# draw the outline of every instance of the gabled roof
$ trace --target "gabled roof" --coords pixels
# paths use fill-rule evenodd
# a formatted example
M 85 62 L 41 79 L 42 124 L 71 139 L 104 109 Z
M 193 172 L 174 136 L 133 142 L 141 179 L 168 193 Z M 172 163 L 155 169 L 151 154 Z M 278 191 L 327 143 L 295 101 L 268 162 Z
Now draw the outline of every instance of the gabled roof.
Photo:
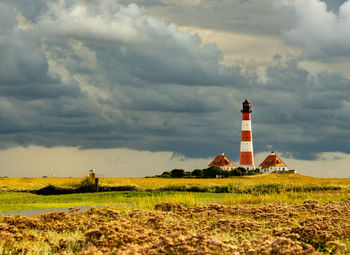
M 217 157 L 208 165 L 211 166 L 218 166 L 235 167 L 235 166 L 224 154 L 223 152 L 222 155 L 215 156 Z
M 273 152 L 271 152 L 271 154 L 267 156 L 265 160 L 259 165 L 262 168 L 268 168 L 272 166 L 279 167 L 286 167 L 285 163 Z

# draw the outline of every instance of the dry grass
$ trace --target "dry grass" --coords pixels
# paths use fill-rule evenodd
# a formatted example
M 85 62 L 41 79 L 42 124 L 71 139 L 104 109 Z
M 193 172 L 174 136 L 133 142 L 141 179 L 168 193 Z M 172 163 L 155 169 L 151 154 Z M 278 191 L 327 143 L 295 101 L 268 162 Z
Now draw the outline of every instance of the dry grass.
M 0 178 L 0 201 L 4 206 L 3 210 L 10 206 L 21 208 L 30 204 L 36 208 L 43 208 L 67 205 L 100 204 L 131 204 L 135 207 L 121 209 L 113 208 L 98 209 L 94 208 L 84 213 L 73 211 L 69 213 L 55 212 L 38 217 L 0 216 L 0 254 L 47 254 L 51 253 L 70 254 L 239 254 L 285 254 L 350 254 L 350 179 L 321 179 L 299 175 L 273 174 L 227 179 L 170 179 L 148 178 L 102 178 L 99 184 L 107 186 L 136 186 L 141 191 L 75 194 L 56 196 L 40 196 L 27 193 L 5 192 L 9 190 L 31 190 L 41 188 L 50 184 L 61 187 L 74 187 L 80 183 L 81 178 Z M 205 187 L 205 190 L 216 190 L 231 188 L 233 192 L 225 193 L 183 192 L 148 192 L 144 190 L 180 189 L 184 187 Z M 212 204 L 204 206 L 201 202 L 218 201 L 222 204 Z
M 25 177 L 23 178 L 0 178 L 0 191 L 11 191 L 26 190 L 30 190 L 39 189 L 49 185 L 54 185 L 60 187 L 72 187 L 78 185 L 82 180 L 82 178 L 35 178 Z
M 196 185 L 205 187 L 210 186 L 216 186 L 232 184 L 240 184 L 244 185 L 276 183 L 285 184 L 325 185 L 350 185 L 350 178 L 318 178 L 300 175 L 298 174 L 270 174 L 264 175 L 249 176 L 237 178 L 213 179 L 175 179 L 153 178 L 100 178 L 100 185 L 109 186 L 136 186 L 142 190 L 149 189 L 157 189 L 175 185 L 185 185 L 187 186 Z M 42 188 L 49 185 L 53 185 L 59 187 L 72 187 L 76 186 L 81 182 L 82 178 L 0 178 L 0 190 L 6 191 L 13 190 L 32 190 Z
M 326 185 L 350 185 L 350 178 L 318 178 L 306 176 L 298 174 L 267 174 L 263 175 L 258 175 L 241 177 L 235 178 L 213 179 L 176 179 L 154 178 L 105 178 L 101 179 L 101 184 L 106 185 L 116 186 L 121 185 L 135 185 L 142 188 L 148 189 L 164 187 L 171 185 L 201 185 L 205 186 L 214 185 L 225 185 L 234 183 L 241 184 L 265 184 L 272 183 L 291 184 L 295 184 Z
M 350 250 L 349 244 L 350 236 L 350 201 L 337 203 L 331 202 L 321 204 L 316 201 L 307 201 L 296 205 L 284 205 L 276 203 L 259 206 L 251 205 L 236 205 L 228 206 L 213 204 L 206 206 L 185 208 L 182 204 L 172 203 L 162 203 L 155 206 L 156 211 L 149 211 L 140 209 L 123 211 L 111 208 L 99 209 L 93 208 L 84 214 L 72 210 L 70 214 L 59 212 L 55 212 L 38 217 L 0 216 L 0 253 L 7 254 L 27 253 L 32 254 L 56 253 L 65 254 L 237 254 L 248 254 L 252 255 L 265 254 L 317 254 L 321 253 L 332 254 L 348 254 Z

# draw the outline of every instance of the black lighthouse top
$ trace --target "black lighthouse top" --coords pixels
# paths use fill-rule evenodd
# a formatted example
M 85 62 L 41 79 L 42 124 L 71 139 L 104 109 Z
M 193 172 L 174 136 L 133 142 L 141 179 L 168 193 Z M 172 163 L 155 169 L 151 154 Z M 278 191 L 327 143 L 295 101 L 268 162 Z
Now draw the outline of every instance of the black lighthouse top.
M 242 113 L 247 112 L 251 113 L 252 111 L 250 106 L 250 102 L 246 99 L 242 104 L 243 104 L 243 109 L 241 111 Z

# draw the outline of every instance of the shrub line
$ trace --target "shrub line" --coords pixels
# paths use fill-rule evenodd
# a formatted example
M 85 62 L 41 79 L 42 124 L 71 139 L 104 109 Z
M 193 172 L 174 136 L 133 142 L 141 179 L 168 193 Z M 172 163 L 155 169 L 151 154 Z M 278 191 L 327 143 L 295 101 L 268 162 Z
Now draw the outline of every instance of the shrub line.
M 239 184 L 217 185 L 204 186 L 198 185 L 173 185 L 152 189 L 141 189 L 138 187 L 133 185 L 115 186 L 105 186 L 85 185 L 81 185 L 76 188 L 62 188 L 51 185 L 45 187 L 37 190 L 23 190 L 20 192 L 28 192 L 39 195 L 60 195 L 64 194 L 87 193 L 102 192 L 125 191 L 135 191 L 158 192 L 170 191 L 187 192 L 198 192 L 221 193 L 251 194 L 269 194 L 287 192 L 306 192 L 329 191 L 333 191 L 348 190 L 348 187 L 343 187 L 339 185 L 299 185 L 272 183 L 273 184 L 266 183 L 268 184 L 261 184 L 243 185 Z

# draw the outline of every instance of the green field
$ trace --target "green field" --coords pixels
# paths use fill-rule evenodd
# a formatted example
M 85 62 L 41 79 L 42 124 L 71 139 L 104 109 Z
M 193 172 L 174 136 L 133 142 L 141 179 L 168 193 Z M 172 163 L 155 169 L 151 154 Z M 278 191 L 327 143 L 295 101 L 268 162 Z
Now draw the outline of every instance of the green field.
M 155 204 L 162 202 L 172 202 L 181 203 L 187 206 L 196 206 L 212 202 L 220 203 L 225 205 L 238 204 L 262 204 L 276 202 L 289 204 L 298 203 L 311 199 L 322 202 L 331 201 L 344 201 L 350 198 L 350 179 L 324 179 L 292 174 L 272 174 L 270 175 L 262 175 L 240 178 L 214 179 L 171 179 L 149 178 L 104 178 L 99 180 L 102 185 L 109 186 L 137 187 L 137 191 L 108 192 L 42 196 L 20 191 L 38 189 L 50 185 L 54 185 L 58 187 L 76 187 L 81 182 L 82 178 L 0 178 L 0 212 L 8 212 L 26 209 L 36 209 L 69 207 L 89 205 L 99 205 L 137 207 L 145 209 L 152 209 Z M 201 191 L 199 192 L 186 192 L 188 191 Z
M 88 205 L 93 206 L 101 205 L 110 206 L 124 206 L 127 208 L 131 206 L 146 209 L 150 209 L 154 208 L 154 205 L 165 201 L 169 201 L 182 203 L 188 206 L 192 206 L 213 201 L 228 201 L 232 196 L 231 194 L 217 193 L 201 193 L 173 192 L 169 191 L 165 192 L 152 192 L 125 191 L 121 192 L 89 193 L 77 194 L 44 196 L 27 193 L 17 192 L 0 192 L 0 212 L 8 212 L 26 209 L 37 209 L 56 208 L 80 206 Z
M 350 178 L 318 178 L 296 174 L 266 174 L 264 175 L 257 175 L 232 178 L 214 179 L 176 179 L 154 178 L 100 178 L 100 184 L 107 186 L 118 186 L 133 185 L 138 187 L 142 190 L 149 189 L 157 189 L 175 185 L 175 186 L 194 185 L 205 187 L 216 185 L 239 184 L 244 185 L 271 184 L 296 185 L 306 185 L 310 186 L 315 185 L 320 186 L 333 185 L 350 186 Z M 81 182 L 82 178 L 33 178 L 25 177 L 23 178 L 0 178 L 0 191 L 27 190 L 38 189 L 50 185 L 54 185 L 60 187 L 73 187 L 77 185 Z
M 153 209 L 155 204 L 163 202 L 174 202 L 183 204 L 186 206 L 196 206 L 211 203 L 218 203 L 226 205 L 239 204 L 252 204 L 261 205 L 267 203 L 279 202 L 288 204 L 301 203 L 306 200 L 316 200 L 321 202 L 332 201 L 345 201 L 350 199 L 350 193 L 341 191 L 327 192 L 292 192 L 286 193 L 254 194 L 221 193 L 201 192 L 185 192 L 167 191 L 163 192 L 133 191 L 125 191 L 121 192 L 89 193 L 78 194 L 60 195 L 44 196 L 27 193 L 17 192 L 0 192 L 0 212 L 8 212 L 17 211 L 25 209 L 42 209 L 81 206 L 87 205 L 92 206 L 103 205 L 108 206 L 112 206 L 138 207 L 144 209 Z

